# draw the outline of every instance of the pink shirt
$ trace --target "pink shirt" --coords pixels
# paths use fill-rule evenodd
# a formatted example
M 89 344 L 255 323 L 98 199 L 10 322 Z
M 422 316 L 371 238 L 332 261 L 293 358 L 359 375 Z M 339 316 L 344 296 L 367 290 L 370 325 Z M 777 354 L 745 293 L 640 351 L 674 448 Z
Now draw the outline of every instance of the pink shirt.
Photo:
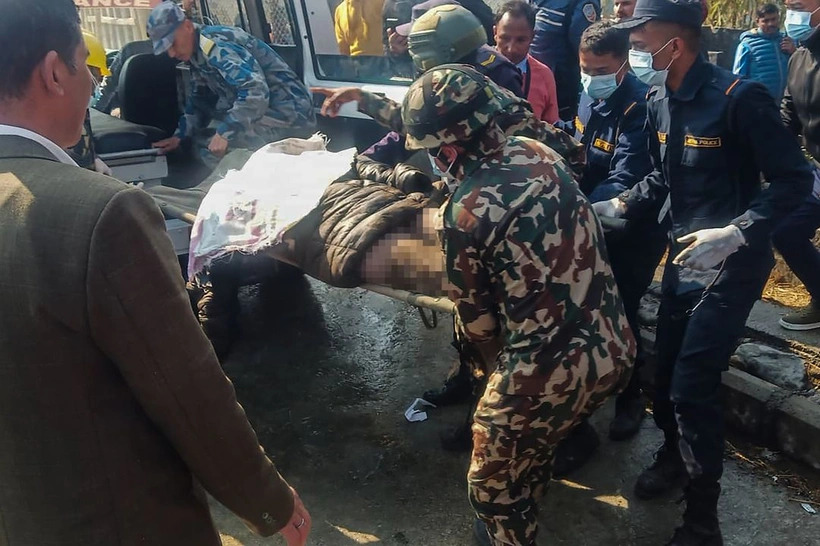
M 527 59 L 528 70 L 523 76 L 524 90 L 536 116 L 543 121 L 553 124 L 559 120 L 556 86 L 554 75 L 550 68 L 528 54 Z

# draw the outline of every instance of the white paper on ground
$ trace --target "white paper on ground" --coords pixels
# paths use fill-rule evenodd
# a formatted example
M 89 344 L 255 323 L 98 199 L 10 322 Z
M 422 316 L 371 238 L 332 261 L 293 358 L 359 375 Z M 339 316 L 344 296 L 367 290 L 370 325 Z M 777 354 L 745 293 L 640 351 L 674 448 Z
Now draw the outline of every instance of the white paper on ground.
M 188 271 L 190 279 L 216 258 L 235 251 L 252 254 L 279 242 L 283 231 L 314 209 L 328 185 L 350 169 L 355 153 L 354 148 L 335 153 L 327 151 L 324 136 L 317 134 L 309 139 L 288 139 L 267 145 L 254 153 L 240 170 L 229 171 L 223 179 L 215 183 L 202 201 L 192 230 Z
M 435 408 L 435 405 L 421 398 L 416 398 L 412 404 L 407 409 L 404 414 L 408 422 L 420 422 L 425 421 L 428 417 L 426 412 L 422 408 L 429 407 Z

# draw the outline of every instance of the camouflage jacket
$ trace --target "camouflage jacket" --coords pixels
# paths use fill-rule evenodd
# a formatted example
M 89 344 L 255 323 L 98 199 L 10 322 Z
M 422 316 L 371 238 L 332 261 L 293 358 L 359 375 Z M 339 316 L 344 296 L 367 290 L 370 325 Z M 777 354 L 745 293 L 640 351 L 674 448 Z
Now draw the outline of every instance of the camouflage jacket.
M 538 140 L 559 154 L 567 163 L 576 177 L 581 177 L 585 164 L 585 154 L 583 145 L 566 133 L 535 117 L 527 102 L 504 90 L 507 101 L 503 114 L 498 115 L 499 124 L 508 136 L 523 136 Z M 358 106 L 359 111 L 369 116 L 398 135 L 404 135 L 404 130 L 401 115 L 401 105 L 389 98 L 363 90 Z M 376 155 L 388 156 L 377 149 L 379 145 L 390 145 L 390 141 L 404 141 L 393 135 L 388 135 L 385 139 L 364 153 L 382 162 L 394 163 L 396 159 L 391 157 L 391 161 L 382 161 Z
M 192 81 L 192 92 L 176 133 L 177 137 L 189 137 L 199 127 L 203 126 L 203 117 L 219 120 L 216 132 L 230 141 L 237 133 L 264 134 L 274 129 L 310 127 L 316 122 L 311 96 L 305 86 L 288 66 L 268 45 L 238 28 L 218 26 L 197 26 L 199 46 L 190 61 Z
M 491 127 L 474 152 L 459 162 L 456 175 L 461 182 L 442 211 L 447 274 L 452 285 L 451 294 L 467 338 L 479 344 L 501 335 L 504 345 L 497 364 L 504 377 L 500 388 L 504 393 L 534 396 L 558 392 L 592 373 L 600 377 L 615 369 L 632 366 L 636 346 L 608 263 L 602 231 L 588 201 L 581 193 L 560 157 L 552 150 L 527 137 L 505 137 L 500 129 Z

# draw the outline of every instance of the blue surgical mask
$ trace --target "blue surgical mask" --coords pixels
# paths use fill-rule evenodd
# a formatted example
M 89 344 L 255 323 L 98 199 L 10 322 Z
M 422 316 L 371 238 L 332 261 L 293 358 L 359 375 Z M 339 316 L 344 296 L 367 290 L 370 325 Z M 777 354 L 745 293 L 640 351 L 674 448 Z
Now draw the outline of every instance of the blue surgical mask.
M 816 9 L 812 12 L 806 12 L 790 10 L 786 10 L 785 25 L 785 29 L 788 36 L 794 40 L 801 42 L 805 40 L 814 30 L 810 23 L 812 15 L 818 10 Z
M 654 56 L 667 47 L 672 42 L 671 38 L 664 46 L 654 53 L 639 51 L 632 49 L 629 52 L 629 63 L 633 71 L 639 80 L 649 86 L 661 86 L 665 85 L 668 74 L 668 70 L 674 60 L 663 70 L 658 70 L 654 69 L 653 64 Z
M 626 64 L 626 60 L 623 65 L 613 74 L 600 75 L 592 76 L 582 72 L 581 75 L 581 82 L 585 93 L 595 100 L 608 99 L 614 92 L 618 88 L 617 75 Z

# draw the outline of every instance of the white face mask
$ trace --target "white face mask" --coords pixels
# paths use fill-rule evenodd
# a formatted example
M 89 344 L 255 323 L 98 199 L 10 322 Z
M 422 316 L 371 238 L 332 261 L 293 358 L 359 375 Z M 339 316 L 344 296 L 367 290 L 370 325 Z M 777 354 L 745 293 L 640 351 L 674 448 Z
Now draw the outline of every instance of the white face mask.
M 811 25 L 811 17 L 819 8 L 811 12 L 804 12 L 791 10 L 787 10 L 784 24 L 787 35 L 791 38 L 799 42 L 803 41 L 812 33 L 814 29 Z
M 615 73 L 611 74 L 592 76 L 582 72 L 581 75 L 581 82 L 585 93 L 595 100 L 606 99 L 612 95 L 618 87 L 617 74 L 623 69 L 627 62 L 626 60 Z
M 664 70 L 657 70 L 653 68 L 654 56 L 661 52 L 672 42 L 673 38 L 668 41 L 664 46 L 654 53 L 639 51 L 632 49 L 629 52 L 629 63 L 636 76 L 645 84 L 651 86 L 661 86 L 665 85 L 668 74 L 668 70 L 674 61 L 674 58 Z

